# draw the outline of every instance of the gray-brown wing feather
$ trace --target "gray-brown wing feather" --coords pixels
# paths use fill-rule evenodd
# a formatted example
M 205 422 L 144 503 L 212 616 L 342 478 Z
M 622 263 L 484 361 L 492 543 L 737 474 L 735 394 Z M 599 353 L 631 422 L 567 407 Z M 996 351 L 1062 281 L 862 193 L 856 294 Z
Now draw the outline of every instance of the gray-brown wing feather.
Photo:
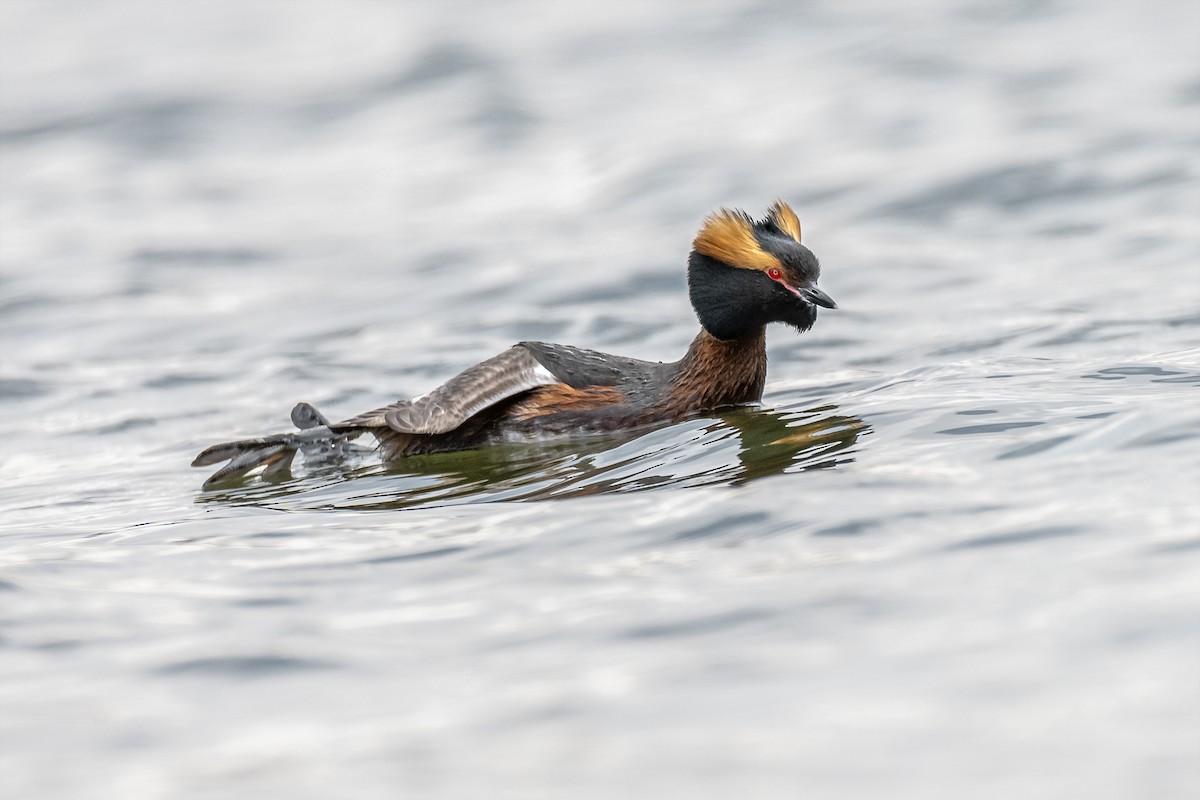
M 501 401 L 531 389 L 561 382 L 528 350 L 519 345 L 469 368 L 433 391 L 410 401 L 401 401 L 366 413 L 331 426 L 334 430 L 356 427 L 387 427 L 400 433 L 439 434 L 453 431 L 476 414 Z

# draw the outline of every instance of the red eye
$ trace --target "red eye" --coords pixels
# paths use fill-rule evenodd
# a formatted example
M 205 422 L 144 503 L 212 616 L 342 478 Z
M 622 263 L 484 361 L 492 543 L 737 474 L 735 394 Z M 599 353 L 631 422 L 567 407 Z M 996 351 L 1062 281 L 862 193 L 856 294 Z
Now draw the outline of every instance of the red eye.
M 773 280 L 780 280 L 782 276 L 781 269 L 772 267 L 768 269 L 767 273 L 769 277 Z

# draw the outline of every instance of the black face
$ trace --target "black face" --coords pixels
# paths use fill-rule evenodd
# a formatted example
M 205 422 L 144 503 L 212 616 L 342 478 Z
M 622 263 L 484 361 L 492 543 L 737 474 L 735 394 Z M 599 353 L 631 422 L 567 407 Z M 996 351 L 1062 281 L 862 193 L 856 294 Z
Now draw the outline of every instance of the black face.
M 816 306 L 793 292 L 763 271 L 730 266 L 693 250 L 689 259 L 689 297 L 703 327 L 717 339 L 731 340 L 755 333 L 767 323 L 782 322 L 803 331 L 812 327 L 816 318 Z M 782 277 L 788 284 L 798 288 L 810 286 L 819 272 L 817 260 L 808 249 L 792 241 L 793 252 L 788 254 L 788 261 L 780 260 L 784 270 Z

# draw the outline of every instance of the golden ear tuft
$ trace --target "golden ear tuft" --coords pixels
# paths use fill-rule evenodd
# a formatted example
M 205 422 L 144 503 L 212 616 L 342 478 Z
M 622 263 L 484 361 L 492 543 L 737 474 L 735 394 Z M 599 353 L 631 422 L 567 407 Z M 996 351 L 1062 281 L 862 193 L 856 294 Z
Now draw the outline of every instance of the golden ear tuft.
M 694 249 L 698 252 L 734 267 L 761 270 L 766 270 L 780 266 L 778 259 L 763 250 L 754 234 L 752 219 L 743 212 L 725 209 L 721 209 L 708 217 L 693 242 Z
M 768 211 L 768 220 L 798 243 L 801 241 L 801 227 L 797 216 L 790 206 L 778 199 Z

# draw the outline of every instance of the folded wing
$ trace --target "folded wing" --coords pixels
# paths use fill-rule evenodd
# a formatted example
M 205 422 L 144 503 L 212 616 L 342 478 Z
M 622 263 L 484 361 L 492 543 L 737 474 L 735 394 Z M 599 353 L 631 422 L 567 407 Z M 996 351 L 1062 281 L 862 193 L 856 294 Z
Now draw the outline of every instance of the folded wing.
M 442 434 L 455 430 L 472 417 L 487 408 L 506 399 L 536 388 L 561 383 L 525 346 L 517 345 L 500 354 L 469 368 L 431 392 L 408 401 L 401 401 L 357 416 L 331 426 L 335 431 L 353 428 L 373 428 L 386 427 L 399 433 L 424 434 Z

